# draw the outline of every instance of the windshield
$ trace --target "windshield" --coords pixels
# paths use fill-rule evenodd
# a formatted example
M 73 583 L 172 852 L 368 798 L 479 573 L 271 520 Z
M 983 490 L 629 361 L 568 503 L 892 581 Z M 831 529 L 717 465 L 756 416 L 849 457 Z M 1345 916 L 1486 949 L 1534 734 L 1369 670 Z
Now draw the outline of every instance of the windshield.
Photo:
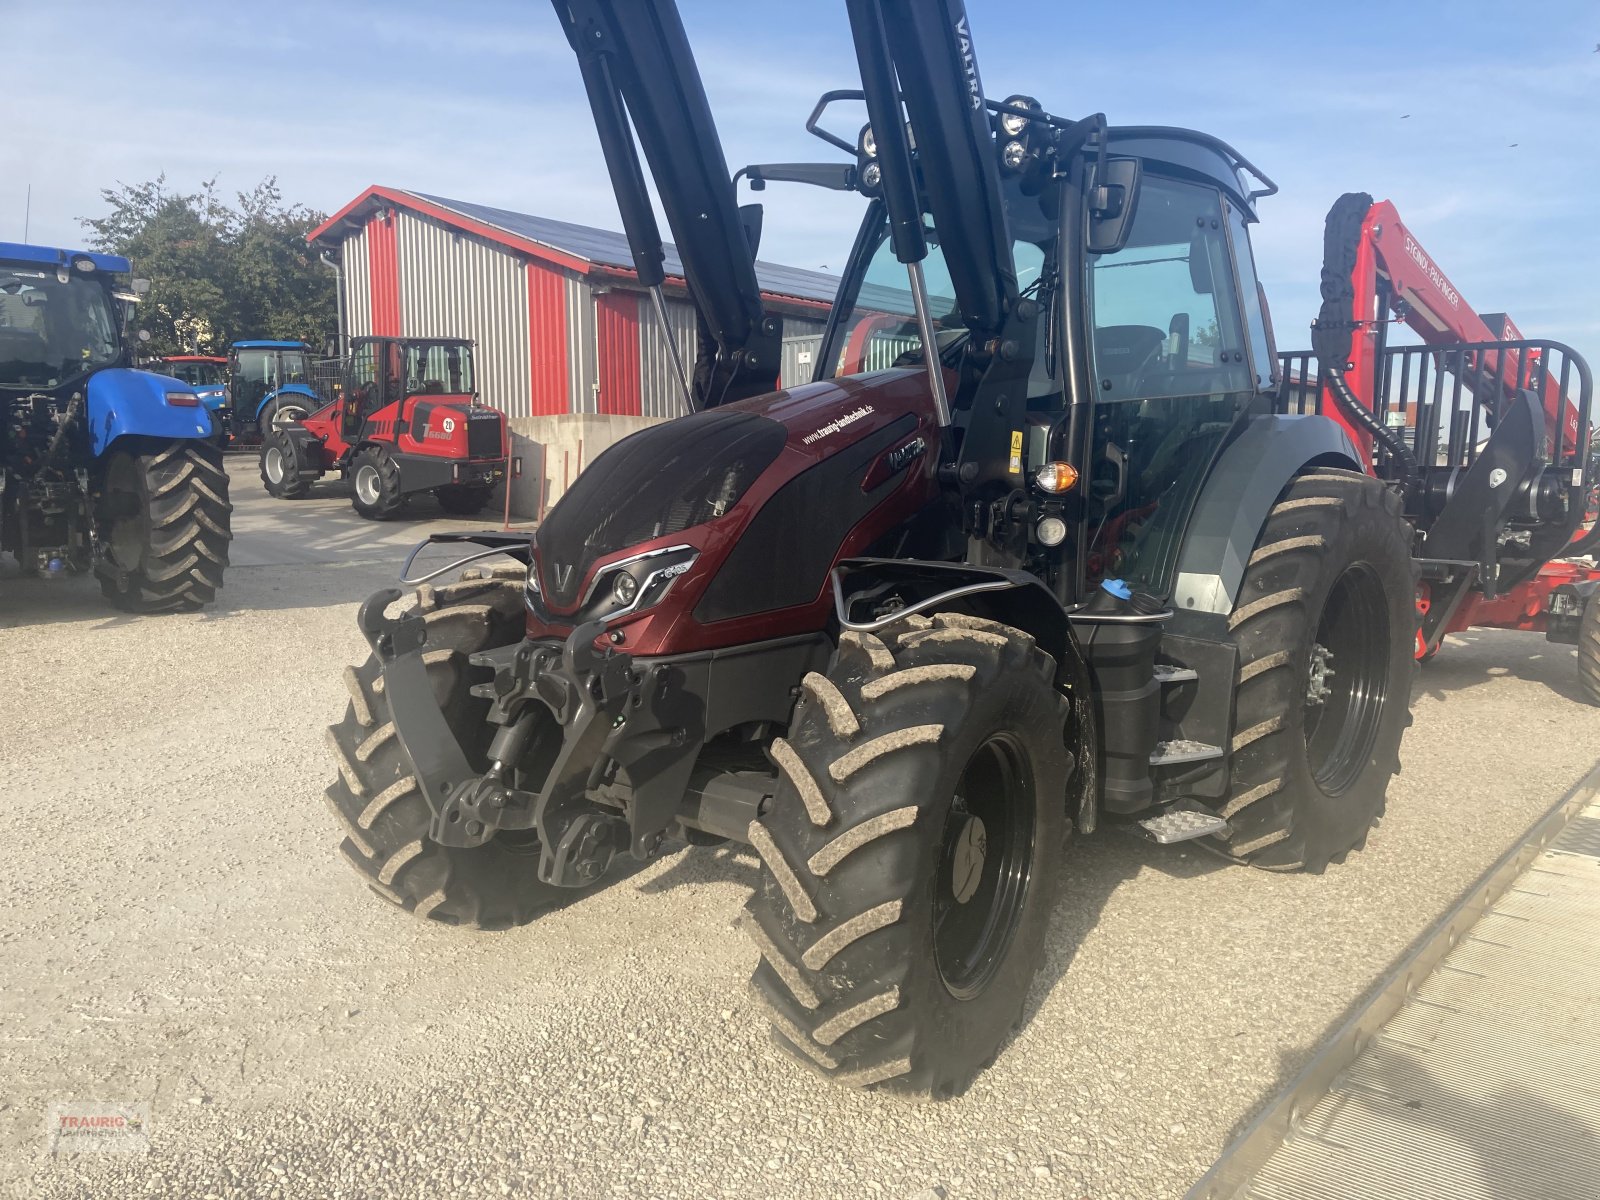
M 78 378 L 99 367 L 109 366 L 118 360 L 121 348 L 117 319 L 109 296 L 100 283 L 75 272 L 64 283 L 53 273 L 17 270 L 0 267 L 0 387 L 54 387 Z
M 223 366 L 217 362 L 169 362 L 162 365 L 162 373 L 196 387 L 204 387 L 221 385 L 225 382 Z
M 461 343 L 410 343 L 403 346 L 406 395 L 442 394 L 461 395 L 475 392 L 471 346 Z
M 850 376 L 897 366 L 911 366 L 921 363 L 921 343 L 906 267 L 895 258 L 884 215 L 873 235 L 876 242 L 851 306 L 841 313 L 834 331 L 830 361 L 820 365 L 818 377 Z M 1056 232 L 1055 221 L 1045 212 L 1040 198 L 1024 196 L 1016 179 L 1006 179 L 1003 188 L 1019 288 L 1023 294 L 1037 294 L 1047 270 L 1053 270 Z M 922 264 L 932 321 L 941 354 L 948 364 L 967 336 L 936 231 L 929 218 L 924 230 L 930 251 Z M 1029 391 L 1031 399 L 1059 389 L 1050 376 L 1045 354 L 1045 339 L 1041 338 Z

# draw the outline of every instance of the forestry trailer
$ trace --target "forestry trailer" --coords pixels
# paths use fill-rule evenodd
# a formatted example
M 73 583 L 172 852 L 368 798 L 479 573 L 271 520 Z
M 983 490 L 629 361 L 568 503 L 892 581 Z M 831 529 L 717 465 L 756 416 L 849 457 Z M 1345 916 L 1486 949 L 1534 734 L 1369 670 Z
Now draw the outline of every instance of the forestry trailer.
M 528 564 L 420 589 L 415 605 L 392 612 L 395 589 L 368 598 L 357 617 L 374 653 L 346 675 L 351 705 L 330 734 L 339 772 L 328 794 L 344 832 L 342 851 L 381 896 L 419 916 L 470 927 L 507 927 L 604 878 L 617 857 L 650 858 L 672 840 L 748 842 L 761 864 L 745 925 L 759 953 L 753 992 L 782 1049 L 840 1083 L 943 1096 L 964 1090 L 1015 1029 L 1039 961 L 1068 833 L 1119 824 L 1164 844 L 1198 838 L 1234 860 L 1273 870 L 1320 871 L 1361 845 L 1382 810 L 1408 716 L 1416 630 L 1411 465 L 1372 454 L 1332 415 L 1290 413 L 1248 235 L 1271 181 L 1232 147 L 1207 133 L 1053 116 L 1031 97 L 985 100 L 961 0 L 847 0 L 863 88 L 824 96 L 808 125 L 848 161 L 744 168 L 756 186 L 788 180 L 861 193 L 866 209 L 809 384 L 774 393 L 782 327 L 763 307 L 752 264 L 760 209 L 740 207 L 673 0 L 555 0 L 587 90 L 643 291 L 661 288 L 663 251 L 644 177 L 652 174 L 702 323 L 691 414 L 630 436 L 594 460 L 533 536 L 471 536 Z M 1569 497 L 1570 476 L 1518 463 L 1516 522 L 1541 519 L 1529 496 Z M 871 123 L 851 138 L 822 127 L 831 101 L 863 99 Z M 874 338 L 899 347 L 893 368 L 865 371 Z M 1369 412 L 1347 419 L 1366 438 L 1383 424 Z
M 119 256 L 0 242 L 0 549 L 12 553 L 25 570 L 47 575 L 93 569 L 108 600 L 132 612 L 196 609 L 212 601 L 221 586 L 231 537 L 227 479 L 209 414 L 195 388 L 177 378 L 131 367 L 135 339 L 127 338 L 128 317 L 135 301 L 128 260 Z

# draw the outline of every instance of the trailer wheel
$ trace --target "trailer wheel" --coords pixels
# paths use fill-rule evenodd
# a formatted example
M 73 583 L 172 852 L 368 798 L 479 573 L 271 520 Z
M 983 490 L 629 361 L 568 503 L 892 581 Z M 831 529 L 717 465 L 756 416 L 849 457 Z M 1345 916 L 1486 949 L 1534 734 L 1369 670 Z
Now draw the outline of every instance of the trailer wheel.
M 1580 624 L 1577 648 L 1579 677 L 1580 683 L 1589 702 L 1600 706 L 1600 591 L 1588 598 Z
M 790 733 L 770 750 L 782 774 L 773 806 L 748 831 L 764 867 L 745 924 L 761 953 L 751 987 L 781 1049 L 845 1086 L 879 1085 L 913 1095 L 943 1097 L 962 1092 L 995 1057 L 1022 1016 L 1025 995 L 1037 970 L 1069 825 L 1066 794 L 1072 767 L 1068 701 L 1054 685 L 1055 664 L 1025 633 L 977 618 L 942 613 L 932 621 L 912 617 L 883 636 L 846 634 L 826 676 L 808 674 Z
M 310 494 L 311 483 L 301 475 L 302 461 L 297 445 L 282 430 L 271 430 L 264 436 L 261 449 L 259 472 L 266 491 L 275 498 L 288 499 L 303 498 Z
M 452 484 L 435 489 L 434 493 L 441 506 L 447 513 L 464 516 L 477 515 L 487 506 L 492 490 L 491 486 L 468 484 Z
M 431 811 L 416 784 L 412 766 L 395 737 L 378 662 L 370 657 L 363 665 L 346 669 L 345 682 L 351 698 L 341 721 L 328 729 L 328 741 L 339 771 L 325 796 L 343 833 L 340 853 L 376 894 L 419 917 L 470 928 L 501 929 L 526 923 L 542 909 L 579 893 L 538 882 L 539 843 L 532 831 L 508 831 L 473 849 L 444 847 L 428 838 Z M 470 695 L 471 685 L 489 682 L 493 670 L 469 664 L 469 655 L 519 642 L 524 634 L 523 569 L 517 566 L 514 576 L 471 579 L 418 592 L 428 630 L 423 656 L 434 694 L 473 765 L 486 769 L 488 743 L 494 728 L 487 720 L 488 701 Z
M 378 446 L 369 446 L 356 454 L 351 467 L 351 477 L 353 488 L 353 506 L 360 515 L 371 520 L 384 520 L 395 516 L 405 505 L 405 497 L 402 491 L 399 467 L 387 450 Z
M 95 512 L 95 571 L 106 599 L 128 612 L 192 611 L 212 602 L 223 581 L 231 537 L 228 483 L 220 450 L 209 440 L 124 439 L 107 455 Z
M 1232 762 L 1233 792 L 1221 811 L 1234 828 L 1227 844 L 1228 857 L 1266 869 L 1319 871 L 1362 845 L 1383 812 L 1390 779 L 1400 770 L 1398 747 L 1410 719 L 1416 625 L 1409 533 L 1398 498 L 1378 481 L 1353 471 L 1316 470 L 1293 481 L 1271 513 L 1253 552 L 1229 626 L 1240 652 Z

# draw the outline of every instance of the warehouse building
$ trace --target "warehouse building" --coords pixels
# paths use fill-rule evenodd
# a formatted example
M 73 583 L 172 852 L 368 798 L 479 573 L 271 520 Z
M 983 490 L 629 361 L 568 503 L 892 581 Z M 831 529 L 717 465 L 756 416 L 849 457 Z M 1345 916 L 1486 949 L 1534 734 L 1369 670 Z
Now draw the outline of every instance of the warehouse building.
M 481 399 L 509 414 L 525 476 L 513 492 L 514 507 L 531 514 L 556 499 L 584 463 L 615 440 L 650 422 L 681 413 L 682 391 L 660 320 L 632 267 L 626 238 L 619 233 L 393 188 L 372 186 L 307 236 L 339 273 L 340 341 L 359 335 L 467 337 L 475 342 Z M 758 262 L 757 271 L 768 310 L 784 317 L 784 385 L 806 380 L 837 281 L 823 273 Z M 668 325 L 685 364 L 693 364 L 696 347 L 695 319 L 674 248 L 666 246 Z

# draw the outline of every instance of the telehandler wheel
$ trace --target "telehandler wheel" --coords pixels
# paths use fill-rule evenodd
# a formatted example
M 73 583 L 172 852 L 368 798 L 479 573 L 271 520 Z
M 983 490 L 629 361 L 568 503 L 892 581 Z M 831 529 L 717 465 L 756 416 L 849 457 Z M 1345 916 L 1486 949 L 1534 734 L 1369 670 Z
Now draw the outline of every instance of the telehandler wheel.
M 220 450 L 209 440 L 123 439 L 107 457 L 95 509 L 96 556 L 94 569 L 106 599 L 129 612 L 192 611 L 212 602 L 222 583 L 231 541 L 229 487 Z
M 281 430 L 272 430 L 265 435 L 262 442 L 259 472 L 266 491 L 275 498 L 288 499 L 304 498 L 310 493 L 311 483 L 300 475 L 300 455 L 294 443 Z
M 1068 832 L 1069 702 L 1054 685 L 1055 663 L 1022 632 L 978 618 L 942 613 L 932 620 L 912 616 L 881 637 L 846 633 L 826 676 L 807 674 L 791 732 L 771 747 L 782 778 L 772 807 L 748 832 L 764 866 L 745 923 L 761 954 L 751 986 L 781 1048 L 845 1086 L 877 1085 L 915 1096 L 945 1097 L 962 1092 L 994 1058 L 1022 1018 L 1024 999 L 1039 962 Z
M 434 493 L 442 508 L 450 514 L 468 516 L 480 513 L 488 503 L 492 489 L 486 485 L 462 484 L 452 484 L 435 489 Z
M 400 467 L 383 447 L 369 446 L 356 454 L 351 467 L 352 501 L 356 513 L 370 520 L 386 520 L 398 514 L 405 505 L 405 495 L 401 490 Z
M 351 698 L 342 720 L 328 729 L 328 742 L 339 771 L 325 794 L 344 835 L 340 852 L 377 894 L 417 916 L 468 928 L 501 929 L 526 923 L 541 909 L 579 894 L 540 883 L 537 877 L 539 843 L 533 832 L 504 832 L 478 848 L 447 848 L 427 838 L 431 812 L 412 775 L 412 767 L 394 735 L 377 661 L 370 657 L 363 665 L 346 669 L 344 679 Z M 487 720 L 488 701 L 470 695 L 471 685 L 490 681 L 490 669 L 469 666 L 468 655 L 518 642 L 524 635 L 523 570 L 514 567 L 515 577 L 468 572 L 460 582 L 418 592 L 427 627 L 424 659 L 436 698 L 472 764 L 487 768 L 486 750 L 494 728 Z
M 1595 593 L 1587 602 L 1580 624 L 1577 649 L 1579 678 L 1581 687 L 1590 703 L 1600 705 L 1600 593 Z
M 1229 626 L 1239 650 L 1232 794 L 1221 811 L 1234 827 L 1225 851 L 1233 859 L 1266 869 L 1320 871 L 1362 845 L 1383 812 L 1389 780 L 1400 770 L 1398 747 L 1410 720 L 1416 623 L 1409 531 L 1397 497 L 1379 482 L 1359 473 L 1325 468 L 1299 477 L 1288 487 L 1271 513 L 1255 546 Z

